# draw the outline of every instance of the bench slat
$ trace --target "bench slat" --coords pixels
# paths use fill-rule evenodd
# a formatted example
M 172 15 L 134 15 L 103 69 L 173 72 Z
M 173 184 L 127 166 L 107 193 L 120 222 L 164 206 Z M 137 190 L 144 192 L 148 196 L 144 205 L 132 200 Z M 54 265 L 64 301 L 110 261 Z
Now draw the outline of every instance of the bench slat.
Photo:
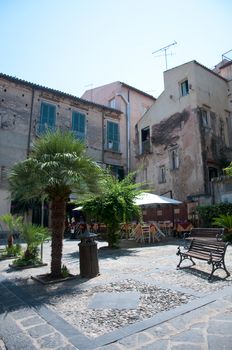
M 208 261 L 210 258 L 210 254 L 199 253 L 193 252 L 188 252 L 188 254 L 184 254 L 183 252 L 183 255 L 194 257 L 199 259 Z M 221 256 L 215 256 L 213 255 L 212 257 L 214 261 L 219 261 L 221 260 Z

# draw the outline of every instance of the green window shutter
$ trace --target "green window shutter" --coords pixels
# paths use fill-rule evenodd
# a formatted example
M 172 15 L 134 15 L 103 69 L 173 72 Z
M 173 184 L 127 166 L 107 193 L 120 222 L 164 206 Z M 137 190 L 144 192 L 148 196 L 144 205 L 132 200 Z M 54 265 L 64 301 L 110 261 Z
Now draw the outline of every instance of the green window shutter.
M 55 115 L 56 107 L 52 105 L 50 105 L 46 103 L 42 103 L 41 106 L 41 113 L 40 120 L 42 124 L 48 124 L 50 126 L 55 126 Z
M 85 138 L 86 120 L 86 118 L 85 114 L 78 112 L 73 112 L 72 115 L 72 129 L 76 137 L 82 140 L 86 139 Z
M 48 115 L 48 105 L 43 103 L 41 105 L 41 111 L 40 120 L 41 124 L 43 124 L 47 123 Z
M 85 115 L 81 113 L 79 113 L 79 132 L 84 134 L 85 132 Z
M 55 113 L 56 109 L 55 106 L 51 105 L 48 105 L 48 125 L 51 126 L 55 126 Z
M 78 121 L 77 114 L 78 113 L 74 112 L 72 114 L 72 130 L 75 131 L 78 129 Z
M 112 122 L 108 122 L 107 127 L 108 125 L 107 130 L 107 140 L 109 141 L 113 141 L 114 130 L 114 126 Z
M 107 147 L 108 149 L 112 149 L 116 151 L 119 151 L 119 127 L 118 123 L 116 123 L 108 121 L 107 124 Z
M 41 105 L 40 114 L 40 118 L 39 128 L 38 130 L 40 135 L 48 130 L 53 130 L 55 129 L 56 117 L 56 106 L 46 103 L 42 102 Z

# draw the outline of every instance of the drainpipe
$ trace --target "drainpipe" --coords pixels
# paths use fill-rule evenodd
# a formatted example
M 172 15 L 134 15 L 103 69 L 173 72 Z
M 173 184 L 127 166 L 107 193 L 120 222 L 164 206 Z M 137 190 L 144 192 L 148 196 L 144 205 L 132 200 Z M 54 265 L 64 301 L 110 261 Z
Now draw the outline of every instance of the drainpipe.
M 27 158 L 29 155 L 30 151 L 31 135 L 31 129 L 32 123 L 33 111 L 34 95 L 34 88 L 32 88 L 31 106 L 30 110 L 29 125 L 28 137 L 27 148 Z
M 130 147 L 131 142 L 130 131 L 131 122 L 130 113 L 130 106 L 129 93 L 129 89 L 128 91 L 128 98 L 126 99 L 121 93 L 117 93 L 116 96 L 120 96 L 126 104 L 126 124 L 127 142 L 127 175 L 130 171 L 130 154 L 131 156 Z
M 105 114 L 103 110 L 102 115 L 102 162 L 104 165 L 104 159 L 105 157 L 104 158 L 105 150 L 105 126 L 104 128 Z

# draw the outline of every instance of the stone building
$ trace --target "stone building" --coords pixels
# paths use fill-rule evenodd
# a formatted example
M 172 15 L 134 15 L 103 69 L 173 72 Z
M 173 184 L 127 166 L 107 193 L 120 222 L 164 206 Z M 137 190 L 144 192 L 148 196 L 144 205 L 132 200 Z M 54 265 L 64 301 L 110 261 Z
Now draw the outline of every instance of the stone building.
M 146 93 L 122 82 L 118 81 L 88 90 L 82 95 L 82 98 L 114 108 L 121 110 L 126 119 L 127 149 L 127 172 L 133 171 L 136 169 L 135 150 L 135 125 L 147 110 L 153 105 L 156 100 L 153 96 Z
M 137 167 L 141 170 L 138 175 L 137 180 L 148 184 L 156 194 L 172 193 L 174 198 L 184 201 L 191 200 L 201 204 L 214 203 L 211 179 L 221 175 L 225 166 L 232 158 L 232 61 L 224 60 L 215 67 L 215 71 L 209 69 L 194 60 L 164 72 L 164 90 L 151 107 L 136 125 L 137 141 Z
M 7 175 L 12 165 L 22 160 L 26 159 L 30 151 L 33 141 L 47 130 L 54 130 L 57 128 L 74 131 L 76 137 L 86 142 L 87 152 L 96 162 L 112 167 L 110 168 L 118 177 L 122 177 L 127 169 L 127 147 L 126 122 L 125 117 L 122 112 L 117 109 L 95 103 L 52 89 L 44 87 L 22 80 L 4 74 L 0 74 L 0 215 L 10 211 L 11 201 L 8 190 L 7 179 Z

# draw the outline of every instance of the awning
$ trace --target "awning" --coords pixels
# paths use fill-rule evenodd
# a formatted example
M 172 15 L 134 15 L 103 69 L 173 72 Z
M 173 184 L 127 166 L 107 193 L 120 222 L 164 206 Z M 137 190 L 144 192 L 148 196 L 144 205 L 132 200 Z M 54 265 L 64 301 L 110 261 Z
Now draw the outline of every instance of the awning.
M 157 204 L 170 204 L 177 205 L 182 203 L 183 202 L 174 199 L 150 193 L 142 192 L 141 194 L 136 197 L 135 202 L 138 206 Z
M 83 209 L 83 208 L 84 207 L 80 206 L 73 209 L 75 211 L 79 211 Z

